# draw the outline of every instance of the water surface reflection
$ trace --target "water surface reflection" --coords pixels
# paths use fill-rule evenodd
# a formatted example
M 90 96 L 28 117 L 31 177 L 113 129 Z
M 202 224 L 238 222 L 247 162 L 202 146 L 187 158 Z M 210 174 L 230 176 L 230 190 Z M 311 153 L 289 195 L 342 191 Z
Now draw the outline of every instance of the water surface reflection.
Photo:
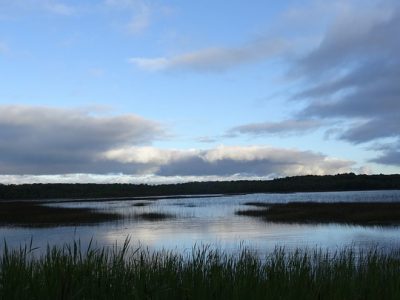
M 32 237 L 34 246 L 44 248 L 47 244 L 60 245 L 79 239 L 84 247 L 92 238 L 96 246 L 108 246 L 123 242 L 129 235 L 134 246 L 139 245 L 153 249 L 175 249 L 179 251 L 186 251 L 195 245 L 210 244 L 228 251 L 236 250 L 240 244 L 250 247 L 262 252 L 272 249 L 278 245 L 288 248 L 305 247 L 318 247 L 334 249 L 350 246 L 366 248 L 373 246 L 388 248 L 400 245 L 400 227 L 368 227 L 330 224 L 312 225 L 281 224 L 267 223 L 261 220 L 235 215 L 235 211 L 243 208 L 243 204 L 250 201 L 264 202 L 317 201 L 400 201 L 400 191 L 367 191 L 365 192 L 305 193 L 283 194 L 262 194 L 176 199 L 172 198 L 153 201 L 140 201 L 146 205 L 136 206 L 139 201 L 127 201 L 71 202 L 51 204 L 66 207 L 87 207 L 107 211 L 119 212 L 130 218 L 114 222 L 87 226 L 47 228 L 30 228 L 0 227 L 0 236 L 4 238 L 10 246 L 15 247 L 29 242 Z M 167 213 L 175 217 L 156 221 L 150 221 L 134 218 L 135 214 L 151 212 Z

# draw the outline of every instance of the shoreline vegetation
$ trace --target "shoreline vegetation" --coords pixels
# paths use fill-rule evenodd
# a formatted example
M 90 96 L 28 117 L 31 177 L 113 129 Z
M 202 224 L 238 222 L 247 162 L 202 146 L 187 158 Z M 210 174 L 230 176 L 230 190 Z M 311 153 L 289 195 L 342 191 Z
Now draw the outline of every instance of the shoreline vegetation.
M 39 254 L 28 245 L 12 250 L 4 243 L 0 255 L 0 299 L 400 299 L 400 248 L 386 252 L 381 249 L 361 250 L 350 248 L 330 252 L 319 249 L 301 249 L 289 251 L 283 248 L 276 248 L 262 257 L 251 249 L 241 248 L 234 255 L 206 246 L 194 247 L 184 254 L 164 250 L 152 252 L 147 249 L 130 247 L 128 238 L 123 246 L 107 248 L 93 248 L 90 243 L 87 249 L 82 249 L 79 241 L 61 246 L 48 247 L 46 251 Z
M 111 197 L 126 198 L 139 198 L 154 197 L 155 201 L 159 197 L 201 195 L 242 194 L 257 193 L 281 193 L 304 192 L 347 191 L 380 190 L 400 189 L 400 174 L 390 175 L 356 175 L 352 173 L 344 174 L 319 176 L 313 175 L 289 177 L 270 180 L 250 180 L 228 181 L 202 182 L 193 182 L 174 184 L 162 184 L 158 185 L 140 184 L 34 184 L 8 185 L 0 184 L 0 200 L 33 200 L 56 199 L 79 199 L 80 201 L 93 198 L 106 200 Z
M 236 214 L 242 216 L 257 217 L 267 222 L 282 223 L 314 224 L 331 223 L 370 226 L 389 226 L 400 225 L 400 202 L 334 202 L 330 203 L 312 202 L 267 203 L 253 202 L 249 202 L 244 205 L 259 207 L 255 209 L 237 210 Z

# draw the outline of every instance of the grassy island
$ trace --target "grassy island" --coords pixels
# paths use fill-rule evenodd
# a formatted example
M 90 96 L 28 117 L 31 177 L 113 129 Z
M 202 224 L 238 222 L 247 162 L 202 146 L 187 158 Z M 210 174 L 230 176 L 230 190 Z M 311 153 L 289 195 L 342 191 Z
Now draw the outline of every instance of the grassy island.
M 33 201 L 11 201 L 9 202 L 0 202 L 0 225 L 3 226 L 41 227 L 46 227 L 68 225 L 76 226 L 77 225 L 90 224 L 120 219 L 120 215 L 113 213 L 98 211 L 86 208 L 72 208 L 48 206 L 44 203 Z
M 238 215 L 258 217 L 270 222 L 293 223 L 336 223 L 347 224 L 370 225 L 400 225 L 400 202 L 339 202 L 331 203 L 309 202 L 274 203 L 270 204 L 254 202 L 250 202 L 245 204 L 247 205 L 259 207 L 255 209 L 240 210 L 235 213 Z

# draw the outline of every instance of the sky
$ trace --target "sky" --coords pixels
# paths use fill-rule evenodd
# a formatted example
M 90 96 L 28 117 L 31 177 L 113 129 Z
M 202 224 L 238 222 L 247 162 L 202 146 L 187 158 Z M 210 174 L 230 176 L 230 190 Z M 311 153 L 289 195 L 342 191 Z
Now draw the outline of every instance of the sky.
M 279 177 L 314 174 L 321 175 L 353 172 L 357 174 L 385 174 L 400 173 L 400 7 L 399 1 L 371 0 L 226 1 L 80 0 L 0 0 L 0 183 L 77 182 L 166 183 L 209 180 L 269 179 Z

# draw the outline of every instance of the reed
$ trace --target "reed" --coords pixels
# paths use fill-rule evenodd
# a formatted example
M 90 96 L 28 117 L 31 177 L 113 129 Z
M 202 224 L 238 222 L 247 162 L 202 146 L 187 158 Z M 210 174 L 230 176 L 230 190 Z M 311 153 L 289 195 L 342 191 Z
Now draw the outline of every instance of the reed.
M 209 246 L 195 247 L 190 251 L 183 254 L 170 251 L 151 251 L 147 249 L 130 247 L 128 238 L 121 247 L 103 248 L 90 247 L 83 249 L 78 241 L 62 247 L 48 247 L 44 254 L 37 255 L 30 245 L 11 250 L 5 242 L 0 259 L 0 299 L 400 299 L 400 250 L 393 250 L 389 253 L 373 249 L 369 251 L 358 251 L 351 248 L 330 252 L 318 249 L 288 251 L 283 248 L 277 248 L 263 258 L 255 252 L 245 248 L 232 255 Z

